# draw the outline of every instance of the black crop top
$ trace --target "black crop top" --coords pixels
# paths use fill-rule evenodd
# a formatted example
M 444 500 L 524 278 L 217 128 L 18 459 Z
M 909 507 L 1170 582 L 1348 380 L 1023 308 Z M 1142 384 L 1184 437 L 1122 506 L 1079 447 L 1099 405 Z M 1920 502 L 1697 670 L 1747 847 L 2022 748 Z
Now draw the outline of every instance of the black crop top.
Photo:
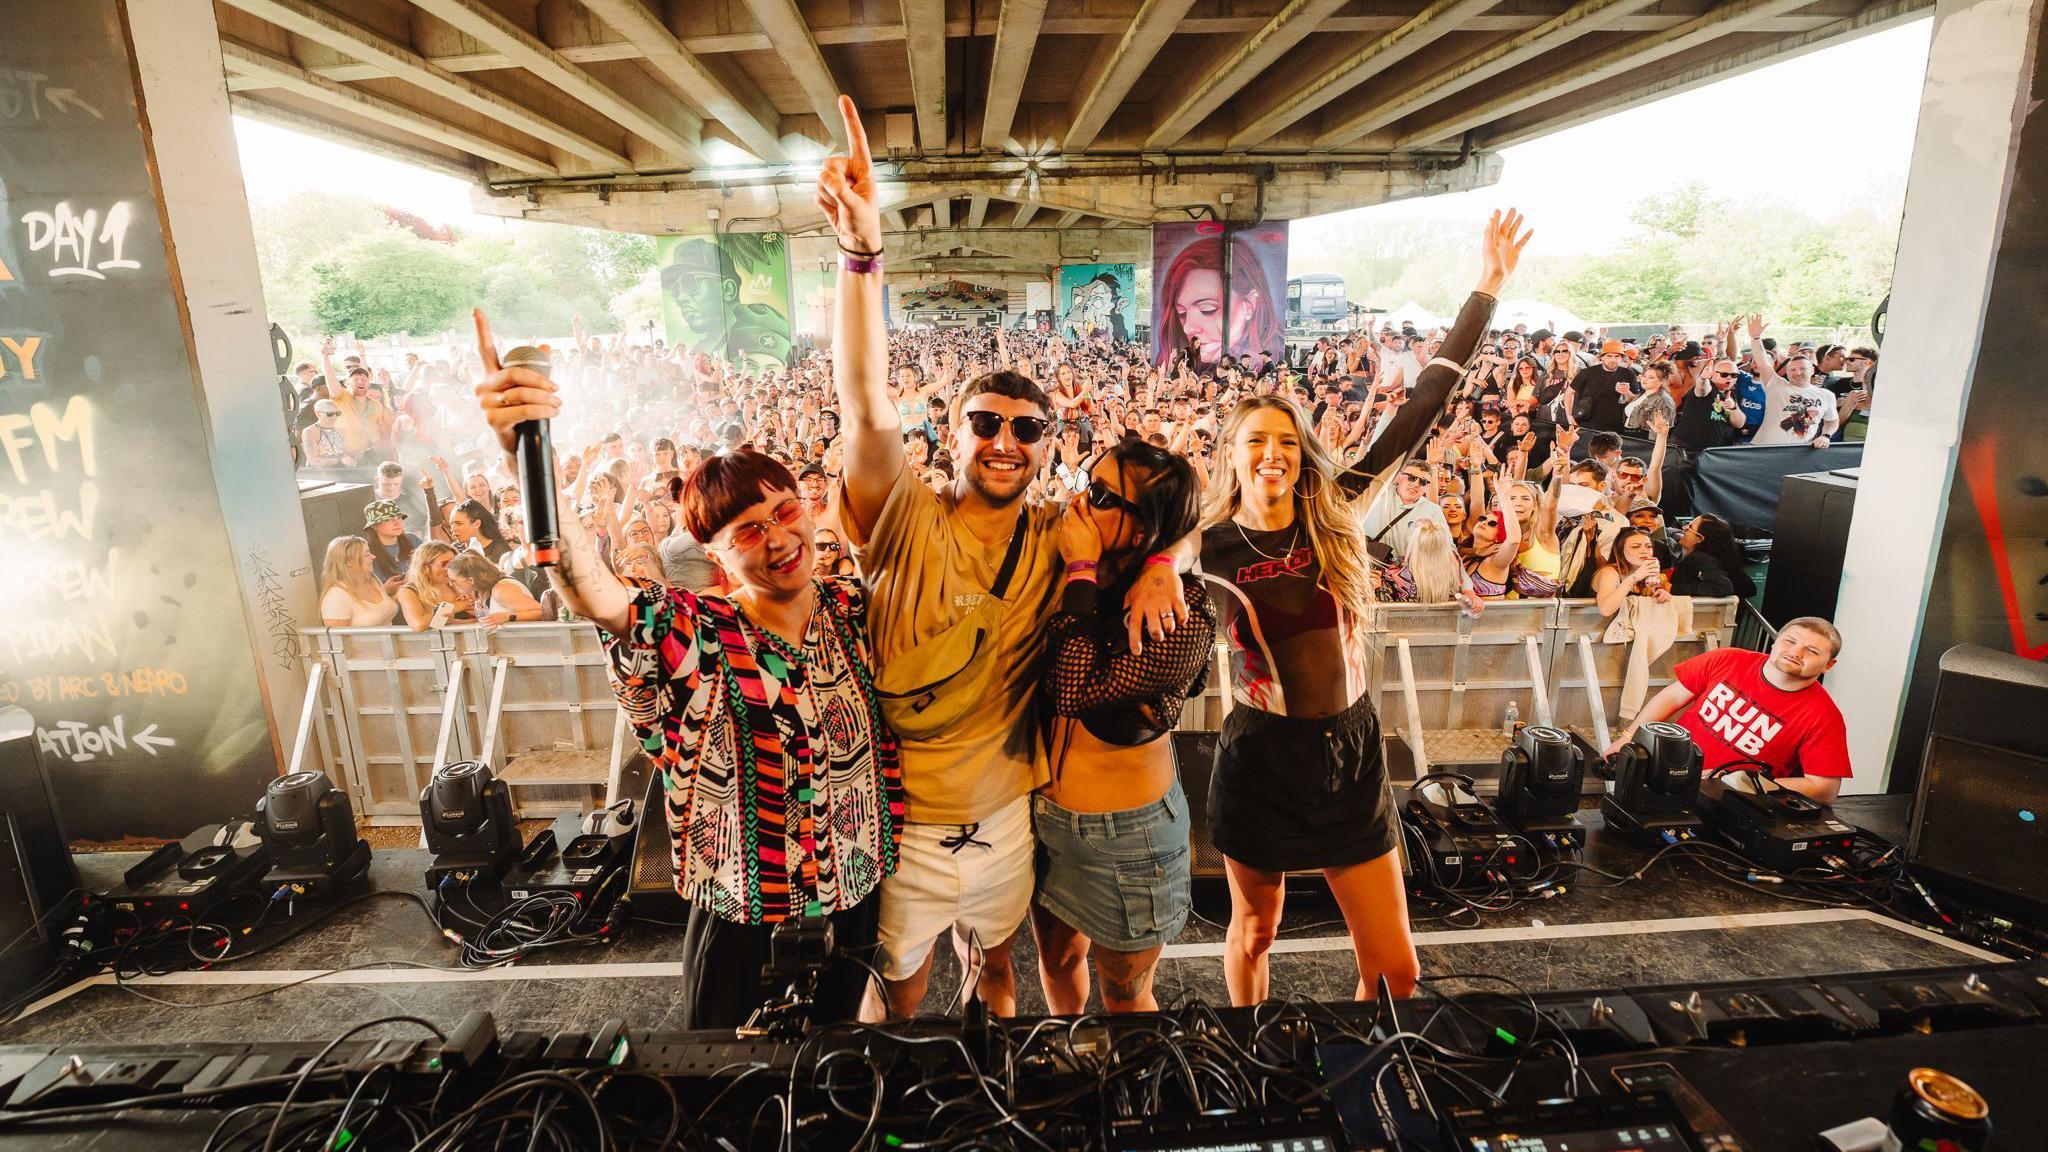
M 1200 580 L 1189 579 L 1182 582 L 1190 616 L 1163 640 L 1147 640 L 1140 655 L 1129 652 L 1126 626 L 1119 616 L 1100 616 L 1096 608 L 1101 594 L 1095 581 L 1073 580 L 1066 583 L 1061 607 L 1048 625 L 1048 650 L 1043 676 L 1044 689 L 1057 715 L 1077 719 L 1093 736 L 1107 744 L 1131 746 L 1150 742 L 1174 728 L 1189 691 L 1204 671 L 1214 639 L 1215 613 Z

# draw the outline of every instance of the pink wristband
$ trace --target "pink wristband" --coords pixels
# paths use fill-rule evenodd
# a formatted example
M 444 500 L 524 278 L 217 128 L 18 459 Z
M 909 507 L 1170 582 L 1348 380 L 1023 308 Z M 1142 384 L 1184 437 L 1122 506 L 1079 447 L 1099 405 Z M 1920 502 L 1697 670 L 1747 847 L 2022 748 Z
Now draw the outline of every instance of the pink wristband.
M 1096 580 L 1098 564 L 1094 561 L 1082 560 L 1068 562 L 1065 569 L 1068 579 L 1081 579 Z
M 1158 553 L 1147 558 L 1144 562 L 1146 566 L 1157 565 L 1178 566 L 1175 557 L 1166 553 Z
M 872 256 L 857 256 L 843 251 L 841 265 L 844 270 L 854 274 L 873 274 L 881 272 L 883 265 L 883 256 L 878 253 Z

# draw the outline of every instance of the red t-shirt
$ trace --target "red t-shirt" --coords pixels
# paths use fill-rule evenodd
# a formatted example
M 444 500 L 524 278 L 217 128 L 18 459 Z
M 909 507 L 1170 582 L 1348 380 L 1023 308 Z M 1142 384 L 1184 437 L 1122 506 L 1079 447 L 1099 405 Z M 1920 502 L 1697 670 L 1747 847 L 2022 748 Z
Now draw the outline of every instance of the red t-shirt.
M 1850 777 L 1844 717 L 1820 684 L 1790 693 L 1772 685 L 1763 674 L 1765 653 L 1723 648 L 1685 660 L 1675 670 L 1676 677 L 1695 697 L 1676 719 L 1702 749 L 1705 771 L 1713 772 L 1744 760 L 1760 760 L 1770 766 L 1770 776 Z

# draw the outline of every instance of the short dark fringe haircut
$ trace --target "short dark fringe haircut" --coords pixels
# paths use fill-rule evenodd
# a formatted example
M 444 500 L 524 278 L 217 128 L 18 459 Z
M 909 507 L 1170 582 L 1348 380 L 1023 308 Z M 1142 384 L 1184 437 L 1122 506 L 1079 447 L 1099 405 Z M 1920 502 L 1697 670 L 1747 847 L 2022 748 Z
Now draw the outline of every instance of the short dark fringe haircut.
M 993 394 L 1007 398 L 1027 401 L 1037 406 L 1042 416 L 1050 416 L 1051 402 L 1043 389 L 1029 377 L 1013 371 L 997 371 L 982 375 L 969 383 L 953 402 L 951 416 L 953 422 L 958 425 L 966 402 L 979 395 Z
M 758 450 L 743 447 L 734 451 L 710 457 L 687 474 L 671 482 L 678 514 L 687 531 L 699 542 L 707 542 L 738 515 L 761 500 L 766 492 L 777 490 L 796 491 L 797 481 L 783 464 Z

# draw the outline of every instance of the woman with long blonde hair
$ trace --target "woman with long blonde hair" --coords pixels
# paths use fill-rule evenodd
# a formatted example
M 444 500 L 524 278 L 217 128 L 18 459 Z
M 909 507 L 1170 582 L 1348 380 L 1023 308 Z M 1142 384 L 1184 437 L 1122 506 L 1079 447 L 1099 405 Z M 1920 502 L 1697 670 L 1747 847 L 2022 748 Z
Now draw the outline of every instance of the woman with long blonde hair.
M 458 550 L 445 542 L 431 541 L 422 544 L 414 551 L 405 584 L 399 589 L 396 598 L 407 625 L 416 632 L 444 626 L 460 617 L 464 623 L 473 622 L 469 615 L 469 602 L 454 588 L 449 575 L 450 565 Z
M 1374 596 L 1362 511 L 1395 470 L 1404 464 L 1441 414 L 1491 319 L 1496 296 L 1529 239 L 1514 211 L 1493 214 L 1485 235 L 1483 276 L 1437 355 L 1412 381 L 1410 397 L 1352 469 L 1342 469 L 1313 434 L 1307 417 L 1292 401 L 1272 395 L 1241 401 L 1224 423 L 1201 536 L 1201 566 L 1231 646 L 1235 703 L 1218 740 L 1207 808 L 1214 845 L 1224 854 L 1233 910 L 1223 953 L 1226 981 L 1233 1004 L 1252 1005 L 1268 996 L 1267 953 L 1280 924 L 1286 871 L 1321 870 L 1342 909 L 1359 966 L 1358 997 L 1372 998 L 1382 977 L 1395 997 L 1411 995 L 1420 971 L 1409 929 L 1397 844 L 1398 821 L 1391 802 L 1360 637 Z
M 1383 599 L 1401 602 L 1437 604 L 1460 600 L 1465 584 L 1464 571 L 1456 544 L 1444 526 L 1431 519 L 1423 519 L 1416 525 L 1407 554 L 1398 565 L 1386 570 L 1379 586 Z
M 375 576 L 374 561 L 367 541 L 357 536 L 341 536 L 330 542 L 323 558 L 321 611 L 324 624 L 329 627 L 376 627 L 389 625 L 398 607 Z

